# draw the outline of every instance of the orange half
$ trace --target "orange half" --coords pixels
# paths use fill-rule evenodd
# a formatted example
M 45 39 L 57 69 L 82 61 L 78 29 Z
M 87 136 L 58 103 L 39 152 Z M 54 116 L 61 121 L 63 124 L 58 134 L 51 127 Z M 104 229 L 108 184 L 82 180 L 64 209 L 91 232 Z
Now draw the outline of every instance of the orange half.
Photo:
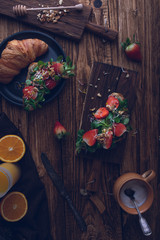
M 20 192 L 12 192 L 8 194 L 3 198 L 3 199 L 0 204 L 0 208 L 1 216 L 7 221 L 11 222 L 15 222 L 20 220 L 26 215 L 28 208 L 28 203 L 26 198 L 24 194 Z
M 0 139 L 0 160 L 6 162 L 16 162 L 20 160 L 23 156 L 25 152 L 25 146 L 24 142 L 19 136 L 15 135 L 6 135 Z

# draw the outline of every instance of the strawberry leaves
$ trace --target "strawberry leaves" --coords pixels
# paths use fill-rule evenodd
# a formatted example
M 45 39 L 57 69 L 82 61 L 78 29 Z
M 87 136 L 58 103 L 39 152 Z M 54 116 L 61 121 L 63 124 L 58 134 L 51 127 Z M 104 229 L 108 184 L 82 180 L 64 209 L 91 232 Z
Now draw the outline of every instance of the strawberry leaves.
M 126 38 L 126 41 L 121 43 L 122 48 L 125 52 L 125 50 L 131 43 L 131 40 L 128 38 Z

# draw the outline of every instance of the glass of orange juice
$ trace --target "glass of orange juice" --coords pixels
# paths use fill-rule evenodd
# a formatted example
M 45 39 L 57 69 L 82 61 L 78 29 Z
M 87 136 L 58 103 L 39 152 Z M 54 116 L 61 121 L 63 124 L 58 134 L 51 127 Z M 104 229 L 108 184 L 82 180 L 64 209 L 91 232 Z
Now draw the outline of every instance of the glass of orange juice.
M 15 164 L 11 163 L 4 163 L 0 164 L 0 198 L 4 196 L 18 180 L 20 177 L 21 172 L 19 166 Z

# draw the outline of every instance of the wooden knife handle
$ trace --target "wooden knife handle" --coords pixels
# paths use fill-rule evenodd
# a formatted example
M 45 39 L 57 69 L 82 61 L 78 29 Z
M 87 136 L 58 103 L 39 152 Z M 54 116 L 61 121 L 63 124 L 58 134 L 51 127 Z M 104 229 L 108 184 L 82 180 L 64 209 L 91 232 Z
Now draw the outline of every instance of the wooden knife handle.
M 88 31 L 92 32 L 97 35 L 103 38 L 104 39 L 108 39 L 106 40 L 112 41 L 116 39 L 118 35 L 118 31 L 110 29 L 110 28 L 105 29 L 105 27 L 103 26 L 92 23 L 89 21 L 85 26 L 85 27 Z
M 94 204 L 97 208 L 102 215 L 105 211 L 106 209 L 106 208 L 102 201 L 101 200 L 96 194 L 92 194 L 90 197 L 90 199 Z

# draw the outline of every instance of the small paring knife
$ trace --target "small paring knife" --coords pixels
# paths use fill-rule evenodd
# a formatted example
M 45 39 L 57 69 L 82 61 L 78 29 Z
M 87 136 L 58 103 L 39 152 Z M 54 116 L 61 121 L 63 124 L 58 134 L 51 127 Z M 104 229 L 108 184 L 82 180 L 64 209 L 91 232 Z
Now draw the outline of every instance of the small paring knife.
M 81 215 L 78 212 L 74 206 L 71 199 L 68 194 L 64 186 L 64 184 L 59 176 L 55 171 L 52 166 L 46 154 L 42 153 L 41 152 L 41 156 L 42 162 L 48 174 L 56 188 L 60 194 L 66 201 L 68 204 L 68 205 L 72 211 L 77 222 L 82 232 L 83 232 L 87 231 L 87 227 L 85 222 Z

